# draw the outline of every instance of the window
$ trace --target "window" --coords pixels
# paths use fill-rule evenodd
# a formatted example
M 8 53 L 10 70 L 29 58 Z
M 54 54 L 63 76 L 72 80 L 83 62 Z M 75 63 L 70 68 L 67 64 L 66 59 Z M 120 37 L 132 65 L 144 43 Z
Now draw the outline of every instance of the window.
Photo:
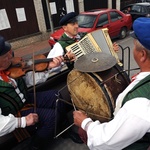
M 148 13 L 150 13 L 150 6 L 147 7 Z
M 141 7 L 141 13 L 145 13 L 146 11 L 144 7 Z
M 132 11 L 135 12 L 136 12 L 140 13 L 141 11 L 141 6 L 135 5 L 132 7 Z
M 110 17 L 112 22 L 113 22 L 122 18 L 122 17 L 119 13 L 115 12 L 110 12 Z
M 77 19 L 78 21 L 79 27 L 88 28 L 92 28 L 94 23 L 96 19 L 96 15 L 88 15 L 84 14 L 86 15 L 82 14 L 84 15 L 78 15 Z
M 108 19 L 108 15 L 107 14 L 104 14 L 100 15 L 97 25 L 97 27 L 99 27 L 105 25 L 109 23 Z

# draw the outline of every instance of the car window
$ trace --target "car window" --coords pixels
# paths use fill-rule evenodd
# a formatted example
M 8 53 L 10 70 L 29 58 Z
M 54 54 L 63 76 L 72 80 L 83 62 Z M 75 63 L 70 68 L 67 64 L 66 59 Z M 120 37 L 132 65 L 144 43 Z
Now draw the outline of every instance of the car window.
M 112 22 L 113 22 L 122 18 L 122 17 L 119 13 L 115 12 L 110 12 L 110 17 Z
M 132 12 L 136 12 L 140 13 L 141 11 L 141 6 L 137 5 L 134 5 L 131 10 Z
M 99 18 L 97 23 L 97 27 L 98 27 L 108 24 L 108 15 L 105 13 L 106 14 L 102 14 Z
M 146 7 L 148 8 L 147 11 L 148 9 L 148 13 L 150 13 L 150 6 Z
M 77 18 L 79 27 L 90 28 L 92 28 L 96 19 L 96 16 L 94 15 L 88 15 L 80 14 L 82 15 L 78 15 Z
M 141 7 L 141 13 L 145 13 L 146 11 L 147 10 L 143 7 Z

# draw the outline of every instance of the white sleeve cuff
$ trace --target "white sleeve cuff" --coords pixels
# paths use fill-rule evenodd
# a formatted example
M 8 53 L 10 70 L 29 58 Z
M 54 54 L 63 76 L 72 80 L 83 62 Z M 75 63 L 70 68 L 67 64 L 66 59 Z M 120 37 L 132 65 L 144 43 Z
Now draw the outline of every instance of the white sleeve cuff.
M 26 126 L 26 121 L 25 117 L 21 117 L 21 128 L 25 128 Z
M 85 130 L 87 123 L 92 122 L 92 119 L 91 118 L 88 118 L 84 119 L 81 125 L 82 129 L 84 129 Z

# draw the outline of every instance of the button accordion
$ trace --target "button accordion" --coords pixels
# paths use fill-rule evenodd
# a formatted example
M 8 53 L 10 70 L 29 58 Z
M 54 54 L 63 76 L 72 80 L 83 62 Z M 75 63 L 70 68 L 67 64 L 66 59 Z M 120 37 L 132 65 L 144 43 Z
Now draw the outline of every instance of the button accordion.
M 113 45 L 109 35 L 108 33 L 108 29 L 106 28 L 102 29 L 100 29 L 89 33 L 85 36 L 78 42 L 75 42 L 75 43 L 68 46 L 66 48 L 67 51 L 71 51 L 70 50 L 76 55 L 77 59 L 84 55 L 94 52 L 104 52 L 108 54 L 113 55 L 116 59 L 119 65 L 122 66 L 122 65 L 119 59 L 117 54 L 116 53 L 113 49 Z

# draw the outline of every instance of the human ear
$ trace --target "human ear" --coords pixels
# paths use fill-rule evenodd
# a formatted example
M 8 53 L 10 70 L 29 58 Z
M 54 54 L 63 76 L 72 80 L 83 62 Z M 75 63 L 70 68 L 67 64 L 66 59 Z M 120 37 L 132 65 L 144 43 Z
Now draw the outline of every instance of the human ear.
M 66 31 L 66 27 L 67 28 L 65 24 L 63 27 L 62 25 L 63 30 Z
M 146 58 L 147 54 L 145 50 L 142 50 L 141 52 L 141 56 L 140 61 L 143 62 L 147 59 Z

